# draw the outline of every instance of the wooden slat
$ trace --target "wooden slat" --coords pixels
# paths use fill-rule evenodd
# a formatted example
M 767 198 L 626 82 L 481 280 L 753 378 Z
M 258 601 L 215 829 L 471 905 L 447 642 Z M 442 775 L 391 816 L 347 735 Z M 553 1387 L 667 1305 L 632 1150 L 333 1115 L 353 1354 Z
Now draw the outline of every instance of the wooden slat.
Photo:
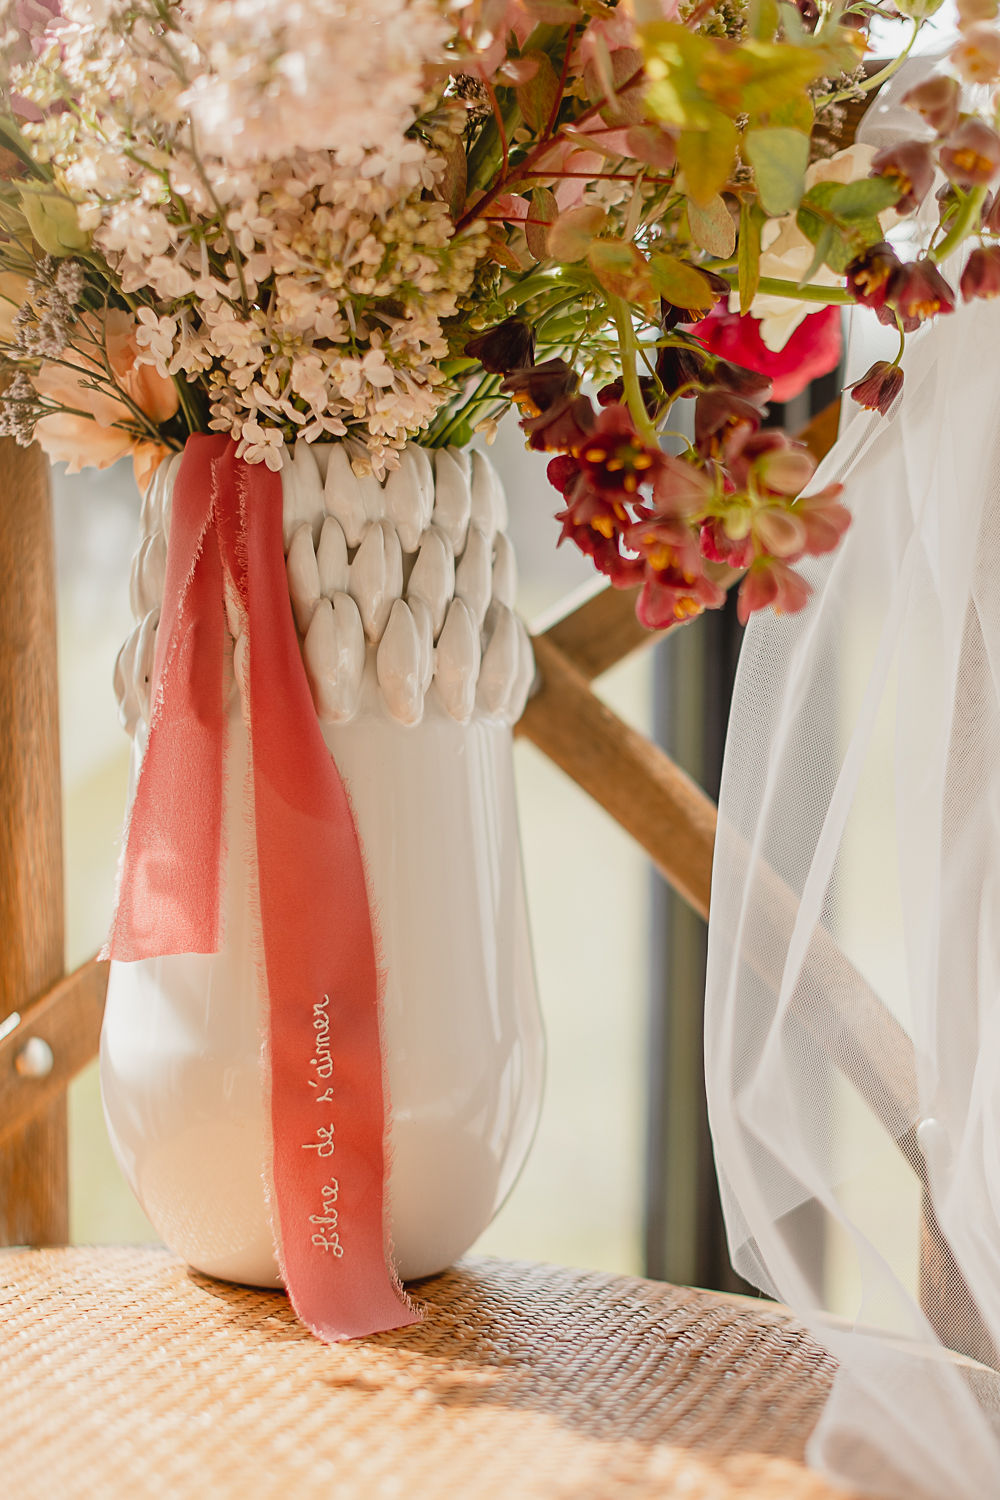
M 25 1010 L 32 998 L 47 990 L 63 972 L 63 895 L 53 532 L 47 465 L 39 449 L 21 449 L 8 439 L 0 441 L 0 785 L 0 1005 L 0 1018 Z M 56 1243 L 66 1240 L 68 1229 L 68 1188 L 66 1100 L 55 1096 L 0 1151 L 0 1243 Z
M 108 976 L 108 965 L 93 959 L 59 982 L 21 1015 L 18 1025 L 0 1041 L 0 1146 L 22 1130 L 64 1094 L 69 1083 L 97 1054 Z M 39 1038 L 50 1046 L 53 1056 L 52 1072 L 41 1078 L 23 1077 L 17 1070 L 17 1058 L 32 1038 Z
M 646 647 L 663 637 L 666 632 L 649 630 L 638 622 L 635 612 L 637 589 L 622 590 L 606 587 L 544 632 L 542 639 L 554 645 L 587 681 L 599 676 L 635 650 Z

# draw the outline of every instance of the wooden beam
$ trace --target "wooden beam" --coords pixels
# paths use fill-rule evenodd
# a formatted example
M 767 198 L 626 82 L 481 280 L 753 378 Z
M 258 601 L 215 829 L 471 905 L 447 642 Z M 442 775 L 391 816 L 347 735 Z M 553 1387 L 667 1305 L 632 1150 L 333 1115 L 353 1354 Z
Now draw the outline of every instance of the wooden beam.
M 0 439 L 0 696 L 0 828 L 4 831 L 0 859 L 0 1020 L 27 1008 L 31 1000 L 57 981 L 63 970 L 63 890 L 53 527 L 47 463 L 38 448 L 24 449 Z M 68 1179 L 66 1099 L 55 1095 L 0 1150 L 0 1244 L 64 1242 L 68 1234 Z
M 541 682 L 539 693 L 529 701 L 515 732 L 529 738 L 617 820 L 646 850 L 668 880 L 703 917 L 708 913 L 716 813 L 713 802 L 655 745 L 616 716 L 590 689 L 586 677 L 547 636 L 538 637 L 533 641 Z
M 16 1024 L 0 1038 L 0 1147 L 52 1107 L 75 1077 L 97 1054 L 108 978 L 108 965 L 93 959 L 52 987 L 43 997 L 20 1014 Z M 34 1074 L 28 1065 L 39 1042 L 51 1052 L 51 1071 Z

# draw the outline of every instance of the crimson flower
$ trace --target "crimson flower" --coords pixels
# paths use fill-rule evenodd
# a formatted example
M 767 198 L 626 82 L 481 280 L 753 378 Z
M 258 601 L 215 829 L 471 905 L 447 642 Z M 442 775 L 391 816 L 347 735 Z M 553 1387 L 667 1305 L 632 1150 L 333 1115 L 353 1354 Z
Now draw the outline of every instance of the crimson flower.
M 590 400 L 583 396 L 562 397 L 535 415 L 521 418 L 520 425 L 528 439 L 528 445 L 532 450 L 563 452 L 574 449 L 585 441 L 594 424 L 594 410 Z
M 948 134 L 958 122 L 960 89 L 957 79 L 943 74 L 930 76 L 903 95 L 902 103 L 918 112 L 928 125 L 939 134 Z
M 932 148 L 927 142 L 905 141 L 897 145 L 882 149 L 872 158 L 870 176 L 883 178 L 898 188 L 900 195 L 895 207 L 899 214 L 913 213 L 933 186 L 935 172 Z
M 718 305 L 709 316 L 697 324 L 692 334 L 704 348 L 739 366 L 765 376 L 773 382 L 772 398 L 779 402 L 791 400 L 813 380 L 833 370 L 839 362 L 842 349 L 841 322 L 838 308 L 831 306 L 808 316 L 798 326 L 780 351 L 772 351 L 764 344 L 760 334 L 760 321 L 750 316 L 730 313 Z
M 886 300 L 903 318 L 911 317 L 922 321 L 939 313 L 952 313 L 955 306 L 954 292 L 930 260 L 918 260 L 900 265 L 890 276 Z
M 735 569 L 747 567 L 754 556 L 754 541 L 750 530 L 751 518 L 749 507 L 731 507 L 722 515 L 708 518 L 701 524 L 700 547 L 703 556 L 709 561 L 726 564 Z
M 634 496 L 642 484 L 652 481 L 664 464 L 665 457 L 660 449 L 643 442 L 636 432 L 632 417 L 625 406 L 616 404 L 603 408 L 586 440 L 575 446 L 574 453 L 586 482 L 599 491 L 623 492 L 629 497 Z
M 719 454 L 728 442 L 736 441 L 738 437 L 758 429 L 761 423 L 761 411 L 756 405 L 719 387 L 711 387 L 699 394 L 696 402 L 694 426 L 695 444 L 699 452 L 704 455 Z
M 510 371 L 501 384 L 501 391 L 511 396 L 521 410 L 531 416 L 536 416 L 547 410 L 558 401 L 575 394 L 579 385 L 579 377 L 570 365 L 562 358 L 554 358 L 537 365 L 527 365 Z
M 1000 246 L 993 245 L 976 247 L 971 253 L 960 278 L 960 289 L 964 300 L 969 301 L 975 298 L 990 299 L 1000 295 Z
M 845 273 L 848 289 L 857 303 L 878 309 L 884 305 L 890 277 L 897 267 L 901 264 L 895 251 L 889 244 L 882 242 L 871 247 L 855 258 L 847 265 Z
M 876 361 L 862 378 L 849 388 L 852 399 L 864 408 L 878 411 L 883 415 L 887 414 L 901 391 L 904 381 L 903 371 L 896 365 L 883 361 Z
M 473 338 L 466 343 L 464 351 L 470 358 L 477 359 L 488 373 L 508 374 L 512 371 L 532 366 L 534 354 L 534 332 L 527 323 L 511 317 L 499 325 Z
M 675 568 L 667 568 L 660 570 L 649 568 L 635 610 L 640 623 L 651 629 L 665 629 L 681 621 L 695 617 L 707 609 L 719 608 L 725 602 L 725 591 L 700 571 L 690 578 Z
M 1000 134 L 983 122 L 975 119 L 967 119 L 960 124 L 942 144 L 939 154 L 941 167 L 951 182 L 964 189 L 986 185 L 995 179 L 1000 168 Z
M 810 585 L 784 561 L 770 557 L 759 557 L 751 564 L 739 588 L 737 611 L 740 622 L 745 625 L 754 611 L 773 604 L 776 614 L 788 614 L 797 612 L 805 606 L 812 592 Z

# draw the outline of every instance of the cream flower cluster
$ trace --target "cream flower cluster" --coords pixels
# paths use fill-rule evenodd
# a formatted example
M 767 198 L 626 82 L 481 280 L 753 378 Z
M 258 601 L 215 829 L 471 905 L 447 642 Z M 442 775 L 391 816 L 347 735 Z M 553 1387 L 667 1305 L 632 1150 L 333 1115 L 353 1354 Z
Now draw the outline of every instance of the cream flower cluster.
M 426 427 L 451 391 L 439 365 L 449 351 L 441 321 L 457 314 L 486 247 L 482 230 L 457 237 L 446 205 L 435 194 L 447 149 L 465 126 L 464 106 L 439 100 L 421 140 L 410 134 L 416 117 L 436 105 L 426 81 L 454 32 L 443 0 L 180 0 L 146 7 L 131 0 L 64 0 L 46 48 L 16 71 L 11 82 L 45 112 L 30 131 L 78 209 L 78 222 L 118 276 L 122 294 L 137 299 L 140 357 L 161 375 L 191 382 L 189 401 L 208 393 L 201 424 L 234 435 L 245 458 L 278 466 L 283 440 L 357 435 L 365 439 L 374 473 L 383 474 L 406 439 Z M 74 110 L 50 109 L 68 90 Z

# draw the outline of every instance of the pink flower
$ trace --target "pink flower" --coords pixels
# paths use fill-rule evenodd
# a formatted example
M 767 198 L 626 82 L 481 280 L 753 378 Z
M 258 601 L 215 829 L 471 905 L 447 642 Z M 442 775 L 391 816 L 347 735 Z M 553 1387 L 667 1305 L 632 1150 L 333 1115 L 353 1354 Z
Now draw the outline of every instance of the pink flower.
M 152 366 L 136 364 L 140 352 L 135 337 L 135 321 L 127 311 L 111 310 L 102 321 L 92 314 L 81 321 L 86 331 L 104 345 L 115 383 L 123 396 L 116 396 L 108 387 L 108 376 L 96 358 L 71 347 L 63 353 L 67 364 L 43 363 L 33 382 L 41 397 L 67 410 L 50 412 L 36 423 L 35 436 L 50 459 L 67 463 L 69 473 L 79 472 L 83 467 L 105 468 L 135 450 L 140 467 L 149 467 L 150 454 L 138 451 L 159 446 L 137 430 L 137 419 L 125 396 L 157 427 L 171 420 L 178 408 L 178 393 L 173 380 L 160 376 Z
M 761 340 L 759 320 L 747 315 L 731 314 L 719 305 L 692 329 L 694 337 L 708 350 L 738 365 L 768 377 L 773 383 L 772 397 L 776 401 L 788 401 L 798 394 L 813 380 L 835 368 L 841 356 L 842 342 L 839 309 L 832 306 L 810 315 L 795 329 L 784 348 L 777 352 L 770 351 Z
M 807 582 L 786 563 L 776 558 L 765 557 L 754 560 L 740 585 L 737 610 L 739 621 L 746 625 L 751 613 L 772 604 L 777 614 L 798 612 L 806 605 L 812 591 Z

